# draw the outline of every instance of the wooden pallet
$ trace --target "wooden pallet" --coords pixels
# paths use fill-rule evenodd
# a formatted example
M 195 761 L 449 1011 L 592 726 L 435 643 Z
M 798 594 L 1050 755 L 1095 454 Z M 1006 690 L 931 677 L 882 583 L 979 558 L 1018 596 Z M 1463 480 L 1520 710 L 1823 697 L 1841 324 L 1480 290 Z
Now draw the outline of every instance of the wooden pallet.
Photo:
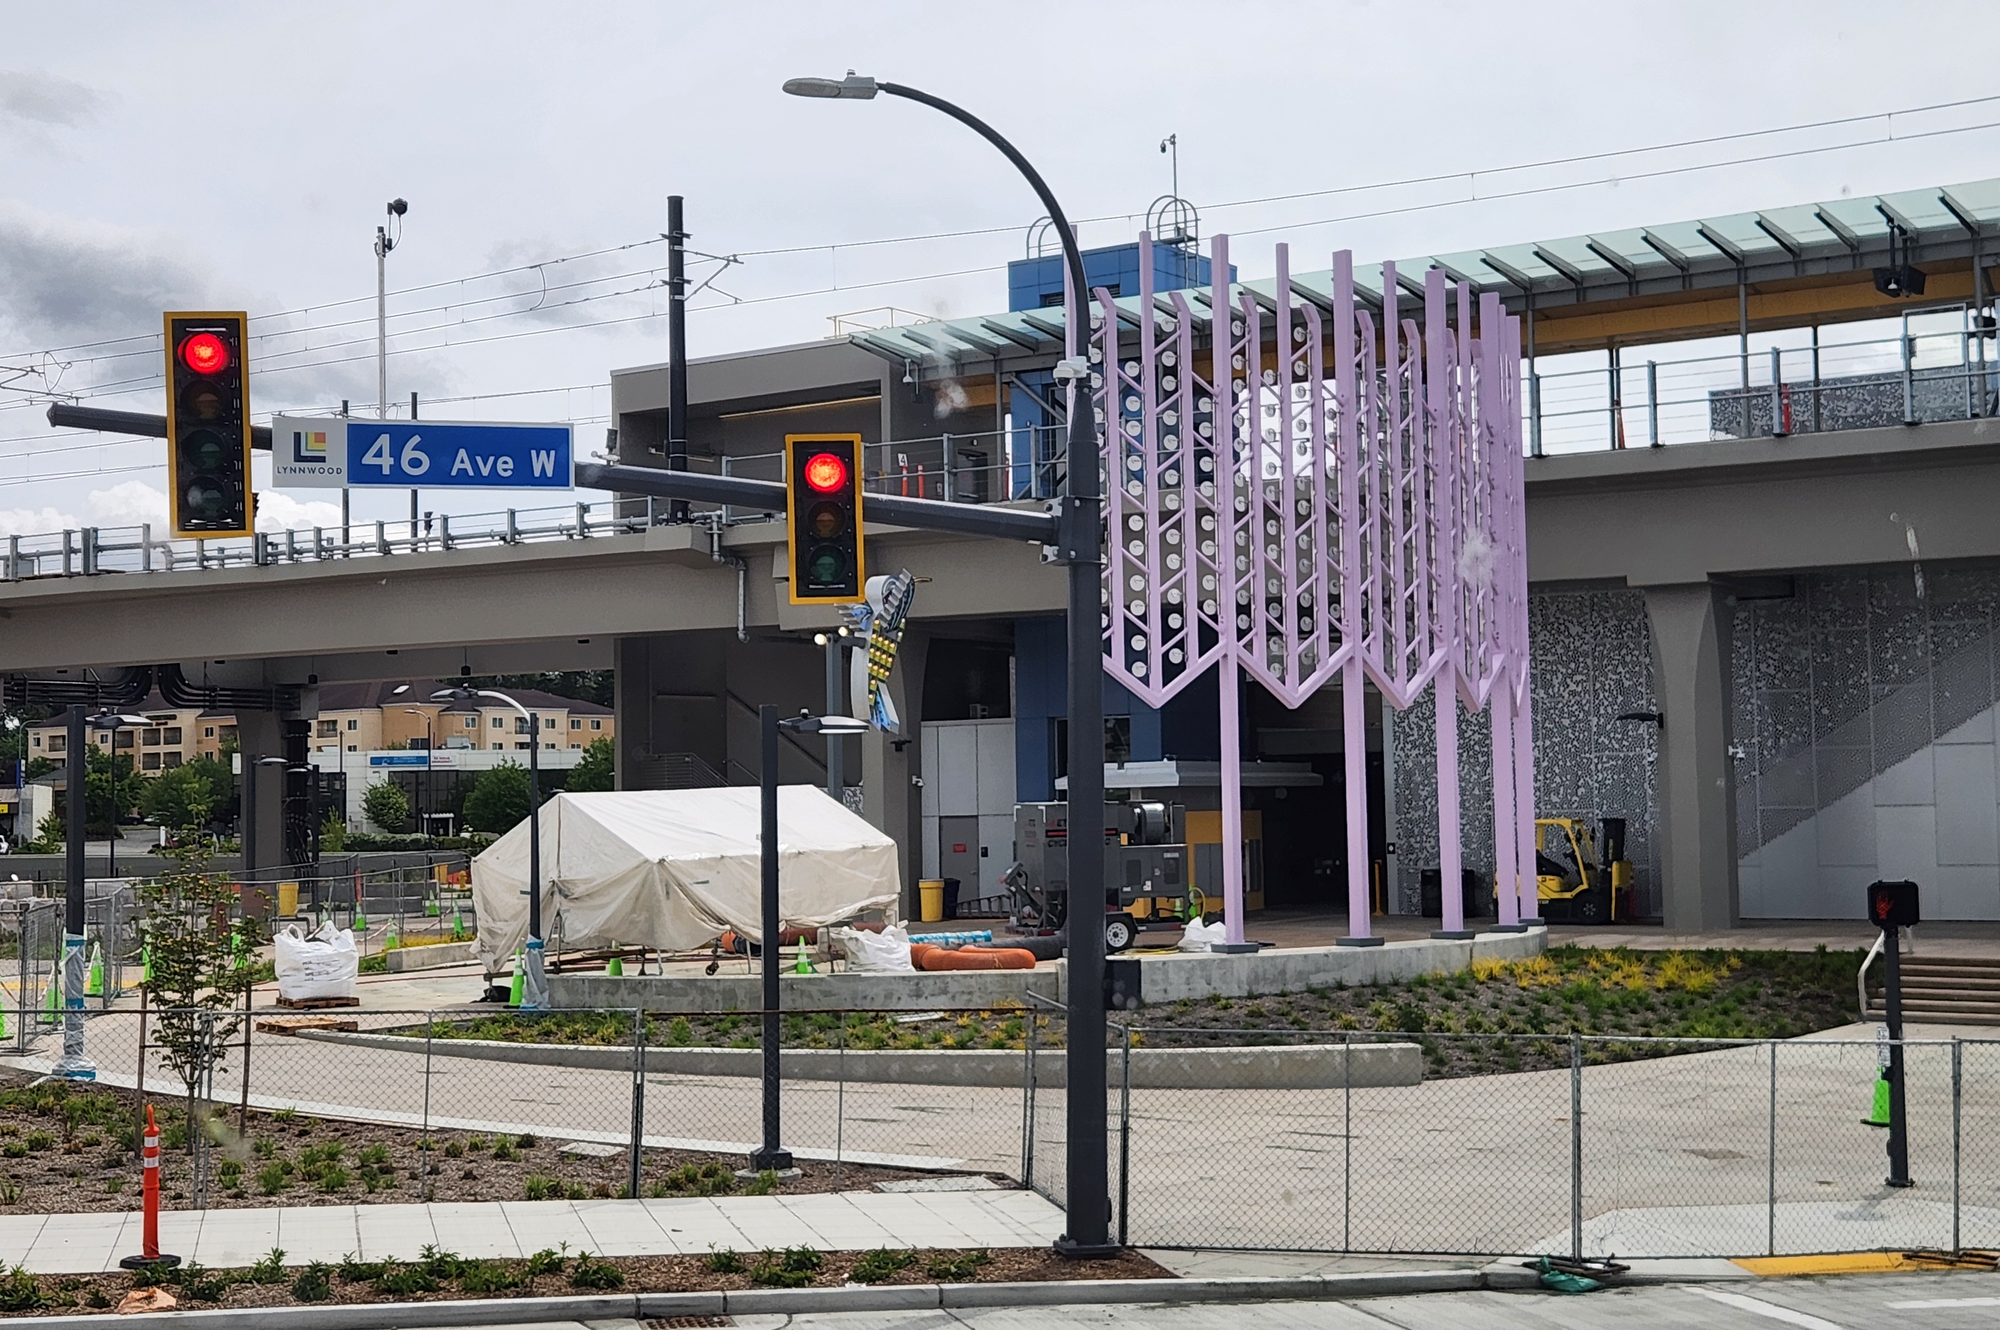
M 255 1028 L 257 1032 L 284 1035 L 294 1035 L 304 1030 L 325 1030 L 347 1032 L 358 1032 L 358 1021 L 350 1017 L 326 1016 L 305 1016 L 301 1017 L 281 1017 L 255 1021 Z
M 291 999 L 279 996 L 276 1000 L 278 1006 L 289 1009 L 310 1010 L 356 1007 L 360 1006 L 360 999 L 356 997 L 335 997 L 325 998 Z

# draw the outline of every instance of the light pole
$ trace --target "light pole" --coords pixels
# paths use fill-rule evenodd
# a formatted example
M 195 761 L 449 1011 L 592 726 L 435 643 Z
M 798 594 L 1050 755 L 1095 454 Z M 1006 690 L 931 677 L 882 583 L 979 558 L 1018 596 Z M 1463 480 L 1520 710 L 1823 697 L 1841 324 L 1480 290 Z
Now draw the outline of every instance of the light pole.
M 433 737 L 432 714 L 415 708 L 405 708 L 404 713 L 424 718 L 426 730 L 425 759 L 425 779 L 420 794 L 418 809 L 419 822 L 427 841 L 427 850 L 430 834 L 424 811 L 424 806 L 432 792 L 430 787 L 432 766 Z
M 826 696 L 825 705 L 826 715 L 831 717 L 847 714 L 844 699 L 845 688 L 844 649 L 851 630 L 843 624 L 833 633 L 815 633 L 813 641 L 825 651 Z M 837 802 L 845 806 L 844 753 L 839 731 L 826 729 L 827 794 Z
M 432 701 L 446 702 L 484 698 L 503 702 L 524 719 L 529 735 L 529 836 L 528 935 L 524 962 L 521 1010 L 544 1010 L 548 1004 L 547 983 L 544 967 L 544 940 L 542 930 L 539 825 L 539 765 L 540 733 L 538 716 L 511 696 L 501 691 L 460 687 L 435 691 L 431 696 Z
M 786 81 L 784 92 L 803 97 L 866 100 L 885 94 L 919 102 L 966 125 L 1006 156 L 1034 190 L 1062 244 L 1075 306 L 1065 319 L 1066 356 L 1056 367 L 1056 378 L 1072 385 L 1067 434 L 1066 484 L 1059 515 L 1058 548 L 1068 567 L 1068 796 L 1071 844 L 1089 847 L 1086 853 L 1069 855 L 1070 896 L 1067 1077 L 1067 1231 L 1055 1244 L 1057 1252 L 1085 1259 L 1117 1251 L 1109 1235 L 1108 1151 L 1103 1122 L 1107 1061 L 1104 1042 L 1095 1032 L 1104 1028 L 1103 856 L 1099 850 L 1103 819 L 1103 758 L 1101 610 L 1102 542 L 1098 447 L 1086 349 L 1089 291 L 1080 252 L 1065 213 L 1040 175 L 1013 145 L 982 121 L 953 104 L 913 88 L 850 73 L 845 79 L 802 78 Z
M 109 731 L 112 737 L 110 745 L 112 800 L 110 834 L 107 843 L 107 878 L 115 878 L 115 845 L 118 838 L 118 775 L 115 764 L 117 754 L 116 733 L 123 728 L 142 727 L 151 724 L 149 717 L 120 713 L 101 713 L 87 718 L 86 723 L 93 731 Z
M 780 731 L 825 734 L 831 748 L 841 735 L 866 732 L 868 723 L 834 713 L 820 718 L 805 712 L 781 721 L 775 705 L 760 706 L 760 811 L 762 1034 L 762 1145 L 750 1155 L 751 1171 L 791 1169 L 793 1156 L 780 1145 L 780 979 L 779 940 L 782 930 L 779 888 L 778 743 Z
M 387 419 L 386 356 L 386 257 L 400 242 L 401 218 L 407 213 L 408 203 L 400 197 L 387 202 L 388 225 L 377 227 L 374 243 L 378 280 L 377 317 L 378 345 L 378 380 L 377 411 L 378 419 Z M 413 488 L 410 492 L 411 536 L 414 541 L 416 535 L 418 492 Z M 343 486 L 342 494 L 343 542 L 347 541 L 349 491 Z
M 65 840 L 66 882 L 64 922 L 65 944 L 62 988 L 65 1011 L 63 1051 L 53 1073 L 66 1079 L 95 1080 L 95 1065 L 85 1054 L 84 995 L 86 968 L 84 945 L 87 752 L 86 707 L 77 703 L 69 708 L 67 719 L 66 794 L 67 827 Z
M 239 756 L 242 764 L 241 833 L 245 886 L 258 902 L 253 915 L 251 899 L 246 895 L 241 902 L 244 915 L 262 920 L 267 917 L 270 903 L 260 888 L 259 846 L 257 806 L 258 769 L 262 767 L 287 767 L 286 759 L 279 757 L 244 754 Z

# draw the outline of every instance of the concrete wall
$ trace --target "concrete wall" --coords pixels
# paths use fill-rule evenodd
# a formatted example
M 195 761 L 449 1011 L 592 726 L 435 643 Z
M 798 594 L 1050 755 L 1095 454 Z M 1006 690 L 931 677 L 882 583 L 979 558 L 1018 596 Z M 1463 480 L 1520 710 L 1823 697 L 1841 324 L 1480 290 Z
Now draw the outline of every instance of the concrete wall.
M 1028 971 L 923 972 L 900 975 L 846 974 L 783 977 L 780 1002 L 785 1010 L 867 1010 L 904 1011 L 987 1009 L 1025 1005 L 1031 993 L 1053 1001 L 1061 1000 L 1062 974 L 1057 966 Z M 556 974 L 549 976 L 551 1005 L 569 1009 L 626 1009 L 642 1006 L 653 1012 L 741 1012 L 762 1010 L 761 980 L 756 974 L 677 977 L 608 977 L 601 974 Z
M 1342 985 L 1349 987 L 1397 982 L 1420 975 L 1453 973 L 1468 968 L 1474 959 L 1514 960 L 1541 954 L 1547 943 L 1547 929 L 1535 929 L 1520 933 L 1488 933 L 1469 941 L 1428 940 L 1391 942 L 1372 948 L 1329 947 L 1262 951 L 1253 955 L 1196 954 L 1141 957 L 1141 997 L 1147 1006 L 1212 996 L 1244 997 L 1281 994 Z

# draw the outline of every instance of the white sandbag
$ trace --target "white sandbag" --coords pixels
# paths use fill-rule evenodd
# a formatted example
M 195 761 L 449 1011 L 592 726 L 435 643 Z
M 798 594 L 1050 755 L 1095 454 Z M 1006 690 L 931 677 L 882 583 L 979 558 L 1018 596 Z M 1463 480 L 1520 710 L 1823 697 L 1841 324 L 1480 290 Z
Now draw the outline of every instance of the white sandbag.
M 1189 919 L 1176 949 L 1183 952 L 1209 952 L 1214 944 L 1220 944 L 1227 941 L 1226 925 L 1221 921 L 1205 924 L 1198 918 Z
M 832 929 L 832 939 L 839 944 L 847 959 L 848 973 L 905 973 L 915 971 L 911 959 L 911 945 L 906 931 L 901 925 L 892 925 L 879 932 L 840 927 Z
M 291 924 L 274 935 L 274 962 L 280 997 L 290 1001 L 353 997 L 360 961 L 351 930 L 335 929 L 330 920 L 309 937 Z

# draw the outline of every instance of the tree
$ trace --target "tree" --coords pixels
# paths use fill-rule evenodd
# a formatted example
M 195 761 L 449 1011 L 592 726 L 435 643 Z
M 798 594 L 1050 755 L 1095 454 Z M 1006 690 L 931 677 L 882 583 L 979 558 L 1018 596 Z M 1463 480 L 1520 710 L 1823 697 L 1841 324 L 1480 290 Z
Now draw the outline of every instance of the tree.
M 38 755 L 27 760 L 23 775 L 24 781 L 32 781 L 49 772 L 60 768 L 60 764 L 47 757 Z
M 236 776 L 226 754 L 222 759 L 199 755 L 179 769 L 190 772 L 203 781 L 207 788 L 211 820 L 221 817 L 236 801 Z
M 42 854 L 61 853 L 64 847 L 64 828 L 62 818 L 52 809 L 42 817 L 36 826 L 34 837 L 17 847 L 21 853 Z
M 143 796 L 148 779 L 135 769 L 131 756 L 123 753 L 108 753 L 95 745 L 90 745 L 86 762 L 86 820 L 90 833 L 116 835 L 116 823 L 129 815 Z
M 214 793 L 205 774 L 192 763 L 163 772 L 159 777 L 147 781 L 139 800 L 139 807 L 144 814 L 164 827 L 187 832 L 199 831 L 209 823 L 215 807 Z
M 253 957 L 259 940 L 256 920 L 230 918 L 236 895 L 228 881 L 207 872 L 204 850 L 174 850 L 175 868 L 139 883 L 141 931 L 148 963 L 142 983 L 153 1013 L 154 1036 L 170 1068 L 182 1079 L 187 1097 L 189 1147 L 201 1151 L 206 1139 L 197 1120 L 197 1089 L 227 1054 L 232 1039 L 242 1031 L 241 1000 L 259 976 Z
M 464 818 L 468 828 L 499 834 L 507 831 L 527 817 L 530 808 L 528 774 L 525 768 L 510 760 L 481 774 L 464 801 Z
M 589 744 L 577 766 L 572 769 L 564 787 L 567 792 L 609 791 L 615 788 L 615 747 L 611 736 L 601 736 Z
M 369 821 L 385 832 L 396 833 L 404 830 L 410 815 L 410 803 L 401 788 L 392 781 L 385 781 L 367 788 L 363 796 L 363 809 Z

